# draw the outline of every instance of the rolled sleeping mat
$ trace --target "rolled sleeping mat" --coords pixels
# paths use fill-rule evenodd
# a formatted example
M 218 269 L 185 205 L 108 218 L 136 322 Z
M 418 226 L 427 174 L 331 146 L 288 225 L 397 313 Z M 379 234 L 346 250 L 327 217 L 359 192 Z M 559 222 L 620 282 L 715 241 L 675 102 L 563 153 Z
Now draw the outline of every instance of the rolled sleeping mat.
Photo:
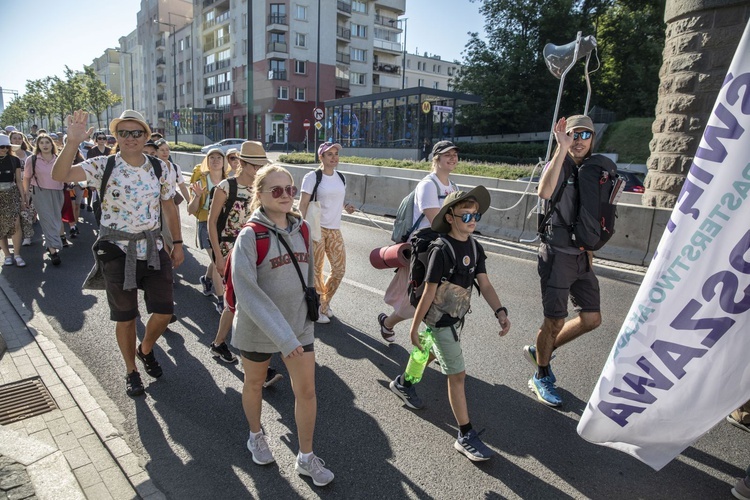
M 411 247 L 410 243 L 399 243 L 388 246 L 374 249 L 370 254 L 370 261 L 372 266 L 377 269 L 384 269 L 404 267 L 408 267 L 410 262 L 411 252 Z

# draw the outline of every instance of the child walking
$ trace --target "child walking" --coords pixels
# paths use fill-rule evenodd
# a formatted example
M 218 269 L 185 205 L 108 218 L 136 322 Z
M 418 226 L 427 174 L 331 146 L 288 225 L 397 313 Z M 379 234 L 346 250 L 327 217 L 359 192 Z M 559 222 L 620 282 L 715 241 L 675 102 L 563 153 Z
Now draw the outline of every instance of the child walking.
M 439 360 L 441 370 L 448 378 L 448 394 L 451 407 L 459 427 L 458 437 L 453 447 L 473 461 L 487 461 L 493 454 L 492 450 L 483 443 L 470 421 L 464 387 L 466 374 L 460 336 L 464 316 L 469 311 L 472 285 L 476 279 L 481 294 L 494 312 L 501 329 L 498 335 L 503 336 L 511 329 L 507 309 L 503 307 L 486 273 L 484 249 L 471 236 L 479 220 L 490 206 L 490 195 L 482 185 L 467 192 L 460 191 L 449 194 L 439 212 L 433 220 L 431 229 L 440 235 L 440 241 L 430 246 L 424 289 L 411 325 L 410 335 L 412 344 L 421 348 L 419 333 L 420 323 L 424 322 L 431 328 L 434 339 L 432 354 Z M 402 373 L 390 383 L 390 388 L 409 408 L 418 409 L 424 407 L 413 386 Z

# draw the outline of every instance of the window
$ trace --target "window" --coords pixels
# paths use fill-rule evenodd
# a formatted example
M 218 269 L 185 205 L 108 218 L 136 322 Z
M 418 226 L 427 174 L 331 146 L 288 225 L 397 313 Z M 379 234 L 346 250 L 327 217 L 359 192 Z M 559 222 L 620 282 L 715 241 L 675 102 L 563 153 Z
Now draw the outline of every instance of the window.
M 286 4 L 270 4 L 270 22 L 276 24 L 287 24 L 286 15 Z
M 300 33 L 295 33 L 295 46 L 303 48 L 307 46 L 306 41 L 306 34 Z
M 407 59 L 406 63 L 406 67 L 410 69 L 410 62 L 412 61 Z
M 181 75 L 184 73 L 184 63 L 182 62 L 181 61 L 178 65 L 178 74 Z
M 181 52 L 183 51 L 185 47 L 184 46 L 184 39 L 181 39 L 178 44 L 179 49 L 177 49 Z
M 205 57 L 205 64 L 207 65 L 211 64 L 215 62 L 215 54 L 211 54 Z
M 295 100 L 300 101 L 305 101 L 306 99 L 305 92 L 305 88 L 296 88 L 295 91 Z
M 180 84 L 179 87 L 179 95 L 185 95 L 185 86 L 184 84 Z
M 432 89 L 439 89 L 439 82 L 434 82 L 433 85 Z
M 365 85 L 366 79 L 366 74 L 362 73 L 351 72 L 350 75 L 349 80 L 350 78 L 350 83 L 354 85 Z
M 185 40 L 185 49 L 190 48 L 190 35 L 187 35 L 184 40 Z
M 286 61 L 282 60 L 270 59 L 270 70 L 269 79 L 282 80 L 287 80 L 286 69 Z
M 186 70 L 188 71 L 192 71 L 192 60 L 188 60 L 186 63 Z
M 422 69 L 422 62 L 420 61 L 418 61 L 417 68 L 417 70 L 421 71 Z
M 217 102 L 218 106 L 229 106 L 231 103 L 231 95 L 222 95 L 217 98 Z
M 192 82 L 187 82 L 186 85 L 186 90 L 188 94 L 191 94 L 192 92 Z
M 423 85 L 424 87 L 424 79 L 418 79 L 418 86 L 422 87 Z
M 367 38 L 367 26 L 352 23 L 351 26 L 351 35 L 356 37 L 363 38 Z
M 295 62 L 295 73 L 300 74 L 306 74 L 306 61 L 302 61 L 298 60 L 296 61 Z
M 361 49 L 353 48 L 351 48 L 350 57 L 351 55 L 351 60 L 362 62 L 366 62 L 366 51 Z
M 295 18 L 298 20 L 307 20 L 307 6 L 297 5 L 295 7 Z
M 366 14 L 367 12 L 367 5 L 365 1 L 363 1 L 353 0 L 351 4 L 352 11 L 355 12 Z
M 278 93 L 277 95 L 278 99 L 283 100 L 288 100 L 289 96 L 288 87 L 284 86 L 279 86 L 278 89 Z

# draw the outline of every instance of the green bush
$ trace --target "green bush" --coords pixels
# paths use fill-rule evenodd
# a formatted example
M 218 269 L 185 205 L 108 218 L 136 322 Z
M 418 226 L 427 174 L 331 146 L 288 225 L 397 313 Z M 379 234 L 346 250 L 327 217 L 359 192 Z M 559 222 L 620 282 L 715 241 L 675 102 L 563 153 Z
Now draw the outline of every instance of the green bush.
M 191 143 L 179 142 L 176 144 L 172 142 L 169 142 L 170 150 L 177 152 L 196 153 L 200 153 L 200 151 L 203 146 Z
M 536 163 L 539 157 L 544 157 L 546 153 L 546 144 L 536 143 L 466 143 L 462 142 L 457 144 L 460 150 L 462 158 L 475 158 L 479 161 L 494 163 L 499 161 L 513 163 L 527 163 L 528 158 L 534 158 L 531 163 Z

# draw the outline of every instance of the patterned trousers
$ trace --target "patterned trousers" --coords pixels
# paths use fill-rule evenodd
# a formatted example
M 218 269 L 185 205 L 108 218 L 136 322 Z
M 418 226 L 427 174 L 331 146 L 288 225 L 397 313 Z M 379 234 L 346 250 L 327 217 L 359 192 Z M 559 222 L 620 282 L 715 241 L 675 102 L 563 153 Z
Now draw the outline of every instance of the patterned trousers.
M 344 242 L 340 229 L 333 229 L 321 228 L 322 237 L 321 240 L 314 243 L 315 275 L 315 286 L 321 298 L 321 311 L 326 313 L 332 298 L 344 277 L 346 265 L 346 256 Z M 330 267 L 330 274 L 324 282 L 323 270 L 325 257 L 327 257 Z

